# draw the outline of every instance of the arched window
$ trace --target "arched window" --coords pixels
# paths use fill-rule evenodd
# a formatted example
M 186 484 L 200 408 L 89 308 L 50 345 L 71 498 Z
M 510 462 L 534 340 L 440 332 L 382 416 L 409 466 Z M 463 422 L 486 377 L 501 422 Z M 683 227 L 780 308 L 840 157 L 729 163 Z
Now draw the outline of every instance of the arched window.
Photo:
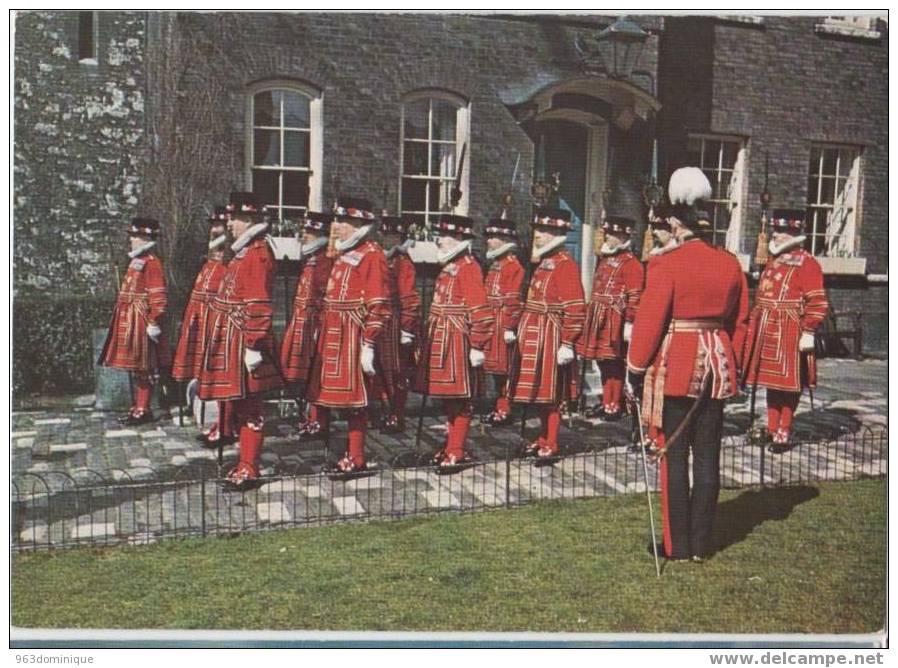
M 450 206 L 450 195 L 455 183 L 457 170 L 463 147 L 467 145 L 461 180 L 462 196 L 455 213 L 467 215 L 469 198 L 470 132 L 470 105 L 462 98 L 447 92 L 430 90 L 412 93 L 403 100 L 401 132 L 401 154 L 400 205 L 403 214 L 410 214 L 427 223 Z
M 294 82 L 268 82 L 252 87 L 249 93 L 248 123 L 249 133 L 247 144 L 248 183 L 251 190 L 259 195 L 271 211 L 275 219 L 296 218 L 308 209 L 319 210 L 321 204 L 322 140 L 321 92 Z

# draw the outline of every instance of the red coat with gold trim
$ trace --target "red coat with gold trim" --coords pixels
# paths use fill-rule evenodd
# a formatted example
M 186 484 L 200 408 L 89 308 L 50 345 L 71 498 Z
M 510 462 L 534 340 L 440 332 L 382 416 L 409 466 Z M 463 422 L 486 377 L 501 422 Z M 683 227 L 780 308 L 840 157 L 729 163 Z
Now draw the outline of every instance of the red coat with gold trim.
M 182 319 L 180 335 L 173 362 L 171 376 L 178 381 L 187 381 L 198 377 L 202 364 L 209 310 L 209 306 L 215 297 L 226 271 L 226 264 L 221 260 L 207 259 L 197 276 Z
M 495 323 L 491 343 L 486 354 L 484 365 L 484 371 L 491 374 L 508 375 L 510 367 L 510 354 L 513 344 L 507 344 L 504 339 L 505 330 L 516 331 L 522 313 L 521 286 L 526 275 L 515 253 L 507 252 L 493 262 L 485 278 L 485 286 L 487 302 L 492 312 Z
M 255 237 L 238 250 L 228 266 L 217 295 L 210 305 L 203 362 L 199 377 L 198 396 L 204 400 L 227 400 L 238 399 L 281 387 L 283 383 L 278 367 L 277 346 L 272 330 L 272 309 L 271 294 L 275 271 L 275 260 L 271 249 L 260 231 Z M 247 372 L 243 355 L 248 348 L 262 353 L 263 363 L 251 373 Z
M 677 248 L 654 260 L 650 265 L 628 351 L 628 367 L 632 373 L 645 374 L 643 413 L 647 424 L 657 427 L 661 425 L 664 396 L 698 397 L 706 377 L 710 377 L 710 398 L 725 399 L 737 392 L 739 372 L 737 351 L 741 351 L 747 329 L 748 307 L 747 282 L 737 259 L 730 253 L 714 247 L 699 239 L 690 238 Z
M 798 393 L 805 386 L 816 387 L 816 365 L 814 352 L 804 354 L 799 352 L 798 343 L 803 332 L 814 333 L 825 317 L 829 306 L 824 288 L 823 273 L 819 263 L 810 253 L 801 248 L 784 252 L 769 259 L 761 276 L 755 297 L 756 301 L 750 320 L 745 353 L 745 383 Z
M 415 336 L 415 343 L 420 338 L 421 320 L 421 300 L 416 288 L 416 272 L 414 264 L 407 253 L 397 249 L 387 258 L 388 276 L 387 283 L 391 313 L 383 334 L 375 345 L 377 362 L 380 374 L 374 378 L 377 391 L 384 389 L 391 396 L 400 385 L 406 386 L 415 368 L 414 345 L 400 346 L 401 331 L 405 331 Z
M 481 268 L 470 254 L 463 254 L 446 263 L 437 278 L 426 325 L 424 342 L 415 385 L 417 391 L 440 397 L 468 398 L 476 394 L 478 374 L 472 373 L 469 360 L 469 352 L 472 347 L 483 351 L 488 345 L 492 334 L 493 316 L 487 305 Z
M 582 332 L 585 316 L 585 303 L 579 268 L 572 256 L 562 248 L 544 255 L 531 277 L 526 301 L 517 332 L 517 350 L 511 384 L 513 401 L 519 402 L 555 404 L 576 397 L 578 381 L 575 362 L 559 367 L 556 360 L 558 350 L 564 343 L 574 349 Z
M 368 390 L 360 359 L 362 343 L 374 346 L 390 316 L 388 297 L 386 258 L 380 244 L 364 239 L 355 247 L 342 253 L 335 261 L 327 283 L 316 357 L 309 376 L 307 398 L 310 402 L 333 408 L 363 407 L 368 404 Z
M 587 359 L 622 359 L 624 354 L 623 347 L 623 336 L 624 322 L 634 322 L 644 282 L 644 271 L 642 263 L 629 250 L 599 257 L 595 270 L 591 296 L 587 311 L 583 334 L 578 341 L 577 352 Z
M 164 332 L 160 336 L 158 342 L 152 342 L 146 331 L 149 324 L 161 325 L 167 306 L 167 295 L 163 269 L 160 259 L 150 251 L 131 259 L 118 294 L 106 340 L 97 364 L 131 371 L 152 373 L 171 364 L 171 354 Z
M 292 318 L 286 329 L 282 343 L 280 361 L 285 380 L 289 382 L 299 382 L 307 380 L 314 358 L 319 336 L 321 315 L 327 284 L 334 260 L 327 256 L 326 246 L 312 254 L 304 260 L 293 304 Z

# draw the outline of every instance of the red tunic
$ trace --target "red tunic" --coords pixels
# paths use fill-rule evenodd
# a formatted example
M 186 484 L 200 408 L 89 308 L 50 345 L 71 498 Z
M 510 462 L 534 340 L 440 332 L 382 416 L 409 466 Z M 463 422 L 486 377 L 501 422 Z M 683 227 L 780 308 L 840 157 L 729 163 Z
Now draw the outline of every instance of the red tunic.
M 522 312 L 521 288 L 524 278 L 524 270 L 514 252 L 508 252 L 493 262 L 487 274 L 485 281 L 486 298 L 495 322 L 491 343 L 486 354 L 484 370 L 488 373 L 506 376 L 509 372 L 511 346 L 504 341 L 504 334 L 506 330 L 516 331 Z
M 400 346 L 401 331 L 406 331 L 419 339 L 421 322 L 421 301 L 415 286 L 416 275 L 414 263 L 405 252 L 396 251 L 387 259 L 388 275 L 387 283 L 391 313 L 383 334 L 377 341 L 375 348 L 380 374 L 374 378 L 377 391 L 384 390 L 392 397 L 398 387 L 408 382 L 409 375 L 415 368 L 412 346 Z
M 595 270 L 591 297 L 588 305 L 584 331 L 578 342 L 577 352 L 587 359 L 622 359 L 624 355 L 623 348 L 623 331 L 625 322 L 634 322 L 644 281 L 644 271 L 642 263 L 629 250 L 612 255 L 600 257 Z
M 819 263 L 805 249 L 795 249 L 771 258 L 762 273 L 756 294 L 756 303 L 751 315 L 746 343 L 744 372 L 747 384 L 799 393 L 804 386 L 816 387 L 816 363 L 814 353 L 801 355 L 798 346 L 802 332 L 813 333 L 822 322 L 829 308 L 823 284 L 823 274 Z
M 153 342 L 146 333 L 148 324 L 160 324 L 167 306 L 167 296 L 163 269 L 160 259 L 150 251 L 132 259 L 126 272 L 117 298 L 106 340 L 98 361 L 102 365 L 132 371 L 151 373 L 171 364 L 171 355 L 164 332 L 160 336 L 158 342 Z
M 237 252 L 229 264 L 217 295 L 210 305 L 206 335 L 206 346 L 199 378 L 198 396 L 204 400 L 225 400 L 238 399 L 281 387 L 283 383 L 277 364 L 276 343 L 272 330 L 272 312 L 271 293 L 275 270 L 275 261 L 272 251 L 263 236 L 258 236 Z M 246 370 L 244 354 L 247 349 L 258 350 L 263 356 L 263 363 L 251 373 Z
M 199 377 L 205 343 L 205 337 L 210 304 L 216 295 L 227 267 L 221 260 L 207 259 L 197 276 L 182 319 L 180 335 L 172 367 L 172 377 L 178 381 L 186 381 Z
M 707 375 L 711 378 L 711 399 L 724 399 L 737 393 L 739 360 L 734 351 L 740 351 L 745 338 L 748 313 L 748 293 L 746 279 L 736 258 L 731 254 L 692 237 L 677 248 L 652 261 L 629 346 L 628 367 L 632 372 L 645 375 L 643 420 L 650 426 L 661 427 L 664 396 L 698 397 Z
M 484 350 L 492 335 L 493 317 L 487 303 L 480 266 L 469 254 L 463 254 L 447 263 L 437 278 L 426 325 L 425 339 L 415 385 L 417 391 L 440 397 L 470 398 L 476 391 L 476 379 L 472 379 L 469 355 L 470 348 Z
M 308 400 L 313 403 L 334 408 L 362 407 L 368 405 L 368 393 L 360 361 L 361 344 L 373 345 L 381 334 L 390 315 L 388 298 L 386 258 L 380 245 L 371 241 L 362 241 L 359 245 L 342 253 L 335 261 L 327 284 L 316 358 L 309 376 Z
M 281 366 L 286 382 L 299 382 L 307 380 L 315 354 L 316 344 L 319 337 L 321 316 L 327 283 L 333 264 L 333 259 L 327 256 L 326 245 L 305 259 L 298 283 L 293 305 L 292 318 L 286 329 L 281 348 Z
M 578 265 L 566 250 L 562 249 L 544 255 L 531 278 L 527 298 L 517 332 L 518 349 L 513 372 L 511 398 L 517 402 L 556 404 L 566 399 L 574 399 L 577 393 L 577 380 L 574 361 L 562 367 L 557 366 L 557 352 L 562 344 L 574 347 L 582 332 L 585 316 L 585 303 Z

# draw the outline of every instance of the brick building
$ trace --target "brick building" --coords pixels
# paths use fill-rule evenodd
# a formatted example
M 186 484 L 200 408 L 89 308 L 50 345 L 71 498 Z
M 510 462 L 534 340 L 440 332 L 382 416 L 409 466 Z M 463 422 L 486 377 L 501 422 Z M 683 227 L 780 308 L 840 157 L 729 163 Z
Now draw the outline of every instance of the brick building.
M 512 190 L 512 218 L 529 219 L 531 186 L 559 173 L 561 199 L 575 214 L 577 229 L 570 241 L 588 283 L 593 268 L 592 232 L 604 209 L 645 221 L 643 189 L 654 170 L 662 184 L 677 166 L 699 163 L 715 185 L 715 242 L 738 254 L 750 272 L 765 181 L 774 206 L 807 206 L 812 217 L 811 249 L 823 259 L 834 304 L 861 306 L 867 316 L 865 351 L 885 351 L 887 343 L 887 24 L 867 17 L 635 17 L 617 44 L 617 60 L 609 59 L 615 41 L 598 37 L 616 17 L 384 14 L 77 12 L 22 12 L 15 20 L 15 328 L 18 389 L 40 389 L 51 377 L 61 389 L 89 385 L 91 357 L 82 344 L 91 328 L 104 325 L 124 247 L 123 222 L 138 211 L 160 217 L 165 231 L 163 249 L 178 310 L 200 259 L 205 214 L 232 189 L 254 189 L 274 208 L 275 228 L 285 235 L 303 208 L 324 209 L 338 191 L 368 196 L 379 207 L 411 213 L 425 222 L 444 207 L 458 170 L 463 194 L 459 209 L 482 223 Z M 61 362 L 19 364 L 37 344 Z M 623 58 L 627 45 L 637 60 Z

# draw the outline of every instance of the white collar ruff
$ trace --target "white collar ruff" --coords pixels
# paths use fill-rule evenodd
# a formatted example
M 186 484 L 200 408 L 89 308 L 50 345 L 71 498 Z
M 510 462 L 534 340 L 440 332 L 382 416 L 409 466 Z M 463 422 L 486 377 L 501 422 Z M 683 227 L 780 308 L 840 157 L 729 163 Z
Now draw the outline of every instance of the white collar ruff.
M 600 250 L 600 253 L 605 256 L 610 256 L 624 251 L 629 250 L 632 240 L 628 240 L 624 243 L 619 245 L 613 249 L 609 248 L 606 240 L 603 244 Z
M 214 250 L 224 244 L 227 240 L 227 234 L 222 234 L 209 241 L 208 250 Z
M 508 242 L 493 250 L 487 250 L 486 255 L 486 259 L 492 260 L 497 258 L 517 247 L 517 244 L 514 242 Z
M 301 257 L 305 258 L 311 255 L 328 243 L 329 238 L 325 236 L 322 236 L 307 244 L 301 244 L 300 249 Z
M 367 224 L 361 226 L 349 237 L 344 241 L 337 240 L 335 246 L 336 250 L 341 253 L 351 249 L 360 243 L 372 230 L 374 226 L 373 224 Z
M 566 240 L 566 235 L 558 235 L 544 246 L 539 248 L 534 248 L 532 252 L 533 254 L 533 261 L 537 262 L 546 254 L 564 244 Z
M 450 250 L 444 253 L 438 253 L 438 262 L 442 265 L 446 264 L 464 251 L 469 249 L 471 245 L 471 239 L 465 239 Z
M 770 241 L 768 247 L 769 251 L 772 255 L 777 256 L 786 251 L 794 248 L 803 244 L 806 239 L 806 235 L 799 235 L 801 236 L 794 237 L 780 245 L 776 245 L 772 239 Z
M 238 252 L 246 246 L 262 233 L 267 230 L 268 224 L 263 222 L 255 224 L 250 227 L 242 234 L 237 238 L 231 246 L 233 252 Z
M 156 241 L 149 241 L 143 245 L 133 250 L 128 253 L 129 257 L 132 259 L 136 258 L 152 249 L 152 248 L 156 246 Z

